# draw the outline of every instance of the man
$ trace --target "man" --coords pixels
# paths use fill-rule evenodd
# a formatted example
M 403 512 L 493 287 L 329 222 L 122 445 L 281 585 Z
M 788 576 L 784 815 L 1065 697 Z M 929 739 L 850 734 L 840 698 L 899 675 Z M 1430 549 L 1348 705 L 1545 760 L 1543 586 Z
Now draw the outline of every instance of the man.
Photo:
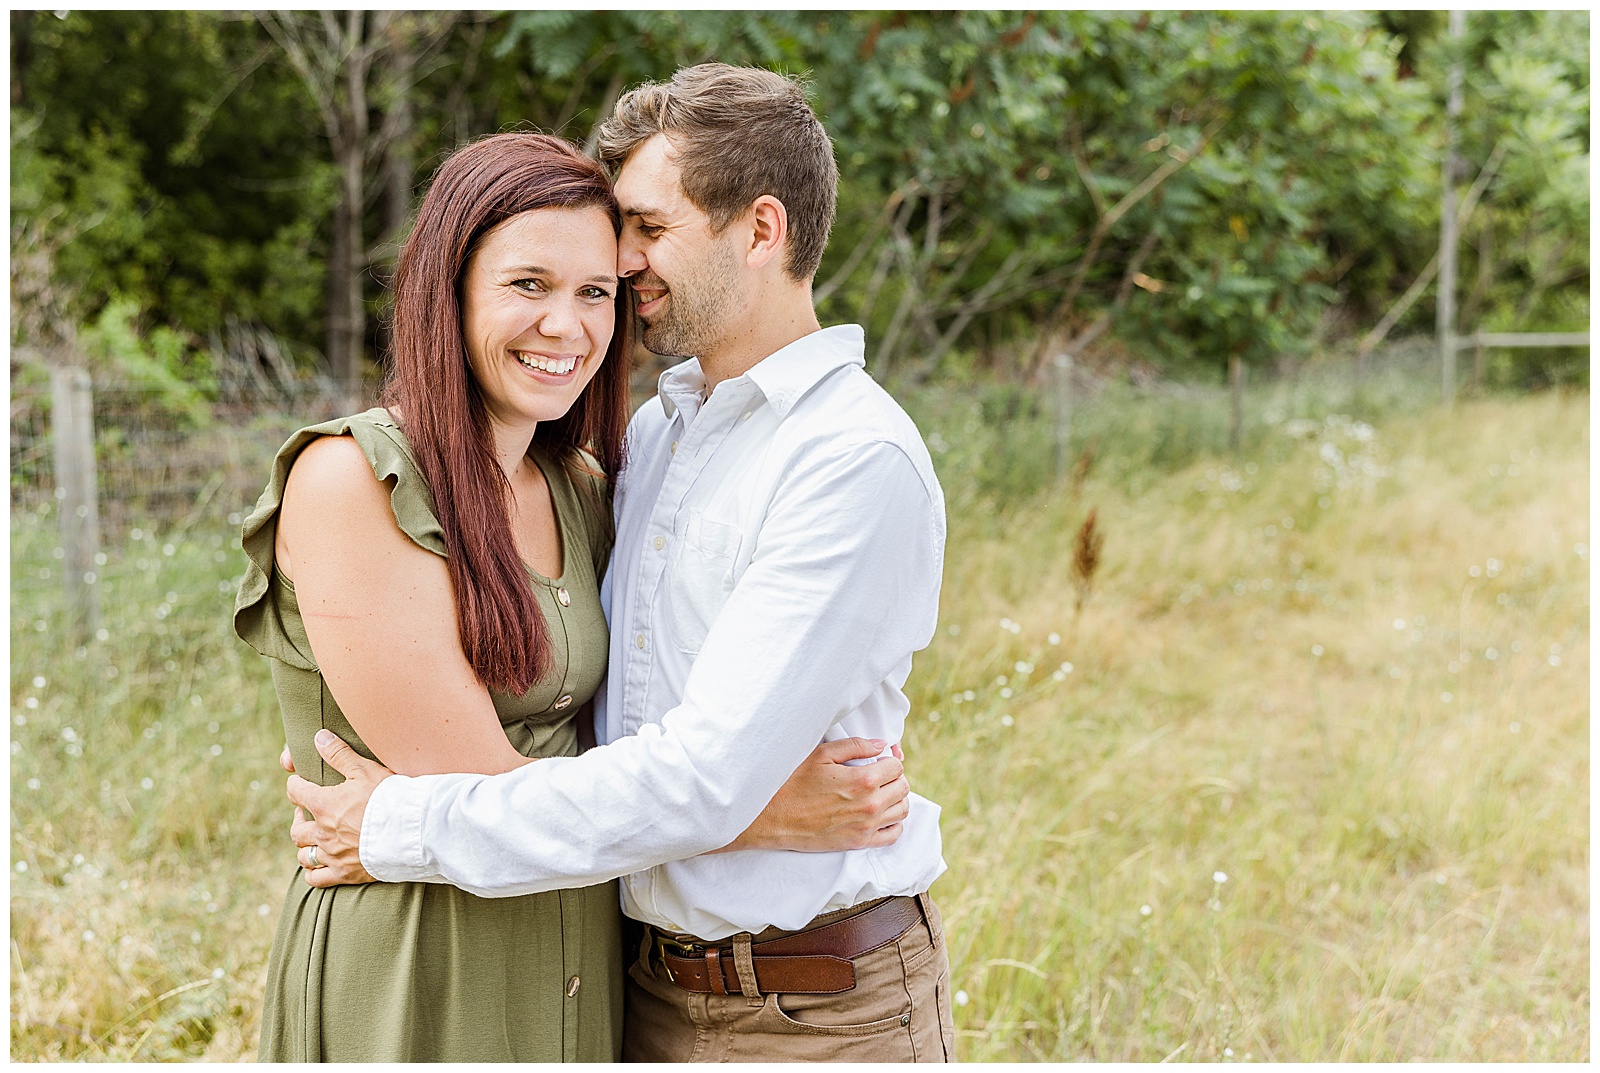
M 294 829 L 313 884 L 366 879 L 448 882 L 485 896 L 521 894 L 622 876 L 623 911 L 643 925 L 628 987 L 625 1059 L 944 1061 L 953 1058 L 946 947 L 928 888 L 942 871 L 937 805 L 912 794 L 899 840 L 875 848 L 815 854 L 753 849 L 711 855 L 739 834 L 820 739 L 899 739 L 908 705 L 902 690 L 914 653 L 930 641 L 935 625 L 945 531 L 942 494 L 915 425 L 865 373 L 860 327 L 820 328 L 810 290 L 833 219 L 837 179 L 830 141 L 795 83 L 769 72 L 707 63 L 629 92 L 602 128 L 599 145 L 626 216 L 619 270 L 630 279 L 651 351 L 695 357 L 669 370 L 629 427 L 630 461 L 617 486 L 617 548 L 602 591 L 611 627 L 610 676 L 595 713 L 604 749 L 539 762 L 502 776 L 395 777 L 338 746 L 318 748 L 348 782 L 325 789 L 295 782 L 290 797 L 317 816 Z

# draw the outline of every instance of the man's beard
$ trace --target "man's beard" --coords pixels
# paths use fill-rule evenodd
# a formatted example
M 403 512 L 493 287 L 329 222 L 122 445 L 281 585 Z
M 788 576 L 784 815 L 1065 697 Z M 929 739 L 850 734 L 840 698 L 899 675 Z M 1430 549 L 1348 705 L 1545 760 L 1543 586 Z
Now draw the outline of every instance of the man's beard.
M 717 242 L 705 260 L 669 287 L 667 307 L 661 313 L 643 324 L 642 341 L 647 349 L 658 355 L 676 357 L 697 357 L 712 351 L 724 334 L 738 298 L 736 255 L 730 246 Z

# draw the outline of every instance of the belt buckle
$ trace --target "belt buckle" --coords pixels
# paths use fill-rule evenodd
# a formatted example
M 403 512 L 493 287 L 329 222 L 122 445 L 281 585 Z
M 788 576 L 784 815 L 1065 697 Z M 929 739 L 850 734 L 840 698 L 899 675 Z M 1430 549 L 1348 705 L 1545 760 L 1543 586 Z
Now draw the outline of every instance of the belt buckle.
M 695 943 L 685 944 L 657 932 L 654 937 L 657 955 L 669 981 L 675 983 L 677 982 L 664 956 L 668 951 L 679 957 L 690 959 L 702 957 L 705 952 L 705 946 Z

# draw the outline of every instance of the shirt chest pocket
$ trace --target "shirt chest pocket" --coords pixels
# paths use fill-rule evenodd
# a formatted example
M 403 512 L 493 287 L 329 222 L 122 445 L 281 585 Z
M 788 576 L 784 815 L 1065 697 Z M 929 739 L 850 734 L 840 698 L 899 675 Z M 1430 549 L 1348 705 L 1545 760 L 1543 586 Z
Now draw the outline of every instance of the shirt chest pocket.
M 693 654 L 698 653 L 712 624 L 722 609 L 734 585 L 734 566 L 740 543 L 740 531 L 736 526 L 708 518 L 696 512 L 690 512 L 682 533 L 676 536 L 669 558 L 665 581 L 665 616 L 671 644 L 682 651 Z

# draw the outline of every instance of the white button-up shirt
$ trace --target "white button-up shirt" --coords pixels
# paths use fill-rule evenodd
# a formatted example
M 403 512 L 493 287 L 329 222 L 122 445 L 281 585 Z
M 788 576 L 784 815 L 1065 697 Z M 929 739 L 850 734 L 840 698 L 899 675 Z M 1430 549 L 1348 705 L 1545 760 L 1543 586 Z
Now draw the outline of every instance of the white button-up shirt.
M 629 461 L 617 488 L 617 546 L 601 592 L 611 625 L 610 674 L 597 703 L 597 727 L 607 746 L 574 758 L 548 758 L 500 776 L 444 775 L 385 779 L 368 804 L 362 834 L 362 863 L 379 880 L 444 881 L 488 897 L 528 893 L 622 877 L 623 909 L 638 920 L 711 939 L 770 926 L 798 929 L 818 914 L 884 896 L 921 893 L 943 870 L 937 805 L 913 793 L 902 836 L 890 847 L 830 853 L 757 850 L 705 854 L 735 839 L 818 742 L 852 736 L 898 741 L 909 705 L 903 691 L 913 656 L 934 634 L 945 536 L 943 497 L 921 438 L 907 414 L 864 372 L 862 330 L 850 325 L 825 329 L 794 342 L 704 397 L 705 381 L 694 359 L 663 373 L 658 399 L 645 403 L 629 427 Z

